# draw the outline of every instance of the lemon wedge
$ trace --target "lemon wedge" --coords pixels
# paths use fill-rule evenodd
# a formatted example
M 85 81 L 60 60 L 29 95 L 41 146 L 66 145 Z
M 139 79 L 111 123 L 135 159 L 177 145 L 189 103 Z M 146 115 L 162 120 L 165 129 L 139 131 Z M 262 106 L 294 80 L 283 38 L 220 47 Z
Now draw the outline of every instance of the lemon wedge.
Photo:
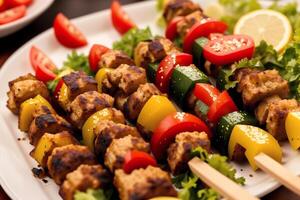
M 245 34 L 250 36 L 254 39 L 256 46 L 261 42 L 259 41 L 265 40 L 269 44 L 273 45 L 273 46 L 278 52 L 282 51 L 289 42 L 291 38 L 292 34 L 292 28 L 288 18 L 284 15 L 276 11 L 265 9 L 254 11 L 247 14 L 240 18 L 236 24 L 234 30 L 234 34 Z

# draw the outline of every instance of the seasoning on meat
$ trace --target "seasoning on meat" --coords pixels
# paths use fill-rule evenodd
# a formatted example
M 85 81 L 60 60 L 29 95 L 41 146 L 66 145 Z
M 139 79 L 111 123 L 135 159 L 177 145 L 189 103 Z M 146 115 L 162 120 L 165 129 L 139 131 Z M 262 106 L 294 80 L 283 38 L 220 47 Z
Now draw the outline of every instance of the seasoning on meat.
M 95 91 L 91 91 L 83 93 L 77 96 L 70 105 L 70 117 L 74 125 L 75 125 L 80 129 L 81 129 L 83 125 L 88 118 L 89 117 L 96 112 L 103 109 L 107 107 L 112 107 L 114 102 L 114 98 L 109 95 L 102 93 L 101 95 L 99 92 Z
M 146 152 L 150 152 L 150 147 L 149 143 L 146 143 L 142 138 L 136 137 L 129 135 L 119 139 L 114 139 L 111 143 L 109 147 L 107 149 L 105 156 L 105 160 L 104 162 L 107 167 L 113 172 L 114 170 L 122 168 L 125 158 L 126 154 L 130 151 L 133 150 L 137 150 Z
M 73 171 L 82 164 L 93 165 L 97 163 L 94 155 L 86 146 L 76 145 L 70 144 L 72 145 L 61 146 L 63 147 L 57 147 L 53 150 L 51 155 L 48 160 L 47 164 L 50 176 L 52 177 L 56 184 L 61 185 L 65 179 L 67 174 Z
M 269 97 L 268 97 L 261 101 L 255 110 L 255 114 L 256 118 L 259 122 L 261 125 L 265 124 L 268 116 L 269 108 L 270 104 L 277 101 L 279 101 L 282 99 L 277 95 Z
M 119 91 L 116 92 L 114 96 L 115 96 L 115 107 L 120 110 L 123 111 L 124 111 L 124 106 L 128 98 L 128 95 L 124 94 L 123 92 L 119 90 Z
M 174 188 L 172 184 L 171 179 L 168 173 L 164 171 L 157 167 L 149 166 L 145 169 L 138 169 L 134 170 L 131 174 L 127 174 L 122 170 L 116 170 L 114 180 L 114 186 L 118 189 L 120 200 L 142 200 L 149 199 L 154 197 L 163 196 L 172 196 L 176 197 L 177 193 Z
M 181 133 L 176 136 L 175 143 L 171 144 L 168 150 L 168 163 L 170 167 L 171 171 L 174 175 L 179 174 L 185 172 L 188 168 L 187 164 L 190 158 L 191 152 L 194 148 L 198 147 L 202 147 L 208 151 L 210 151 L 210 141 L 206 133 L 204 132 L 185 132 Z
M 102 188 L 103 189 L 108 188 L 111 184 L 111 176 L 109 172 L 100 165 L 88 165 L 82 164 L 74 171 L 68 174 L 67 173 L 66 179 L 61 186 L 59 192 L 60 196 L 65 200 L 72 200 L 74 199 L 74 195 L 76 191 L 80 191 L 84 192 L 88 189 L 98 189 Z
M 132 59 L 129 56 L 122 52 L 117 50 L 109 50 L 109 51 L 102 55 L 101 60 L 99 63 L 99 68 L 105 68 L 103 67 L 110 68 L 116 68 L 120 66 L 122 64 L 134 65 L 134 63 Z

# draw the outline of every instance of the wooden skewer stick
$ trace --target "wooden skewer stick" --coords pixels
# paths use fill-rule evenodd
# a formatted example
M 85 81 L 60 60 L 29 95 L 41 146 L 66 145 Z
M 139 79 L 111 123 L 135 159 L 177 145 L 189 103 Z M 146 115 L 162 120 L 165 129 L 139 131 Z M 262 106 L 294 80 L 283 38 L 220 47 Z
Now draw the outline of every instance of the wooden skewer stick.
M 269 156 L 263 153 L 260 153 L 254 158 L 258 167 L 262 170 L 269 174 L 279 182 L 300 196 L 300 178 L 294 174 L 284 167 L 279 163 Z
M 237 184 L 210 166 L 206 163 L 199 159 L 199 158 L 196 157 L 191 160 L 190 160 L 188 164 L 192 172 L 197 176 L 204 182 L 211 187 L 216 190 L 219 194 L 227 199 L 238 200 L 258 200 L 258 198 L 253 196 L 247 191 Z

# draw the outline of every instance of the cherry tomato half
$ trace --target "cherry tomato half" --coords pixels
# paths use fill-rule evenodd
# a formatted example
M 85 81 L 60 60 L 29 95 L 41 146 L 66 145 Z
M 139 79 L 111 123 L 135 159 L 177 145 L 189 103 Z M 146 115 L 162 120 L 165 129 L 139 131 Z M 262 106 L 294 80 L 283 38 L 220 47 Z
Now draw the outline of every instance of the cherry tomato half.
M 102 55 L 106 53 L 109 49 L 109 48 L 99 44 L 94 44 L 91 48 L 89 54 L 89 62 L 90 68 L 93 72 L 97 72 L 98 70 L 98 65 L 101 59 Z
M 7 9 L 8 7 L 7 0 L 0 0 L 0 12 L 1 12 Z
M 23 5 L 28 6 L 31 4 L 33 0 L 5 0 L 7 3 L 9 7 L 15 7 Z
M 195 86 L 193 93 L 196 97 L 204 103 L 209 106 L 214 102 L 215 102 L 218 97 L 220 93 L 218 89 L 212 85 L 211 84 L 201 83 L 197 83 Z
M 121 34 L 123 34 L 127 32 L 131 29 L 137 26 L 135 24 L 132 20 L 131 22 L 131 20 L 127 14 L 122 8 L 120 2 L 117 0 L 113 0 L 111 6 L 111 17 L 113 25 L 117 31 Z
M 177 26 L 178 22 L 179 22 L 185 17 L 179 16 L 174 18 L 173 18 L 169 24 L 168 25 L 166 29 L 165 35 L 166 37 L 167 38 L 172 41 L 173 41 L 178 34 L 177 31 Z
M 25 16 L 26 12 L 26 6 L 17 6 L 19 7 L 12 8 L 4 11 L 0 13 L 0 25 L 6 24 L 12 22 Z
M 178 113 L 173 113 L 164 118 L 159 124 L 156 128 L 152 136 L 151 143 L 151 149 L 156 158 L 160 160 L 163 159 L 166 154 L 167 149 L 172 142 L 174 142 L 176 135 L 183 132 L 188 131 L 197 131 L 201 132 L 203 131 L 207 133 L 209 138 L 211 138 L 211 133 L 209 129 L 204 122 L 195 116 L 191 114 L 180 112 L 176 112 Z
M 57 69 L 56 66 L 48 56 L 39 49 L 37 47 L 33 46 L 32 46 L 30 50 L 30 57 L 31 65 L 35 71 L 38 65 L 42 65 L 46 68 L 52 71 L 56 70 Z
M 71 23 L 67 17 L 65 17 L 62 13 L 58 13 L 54 21 L 53 27 L 54 29 L 55 35 L 58 41 L 63 45 L 70 48 L 76 48 L 84 46 L 87 44 L 87 40 L 85 37 L 77 27 Z
M 130 174 L 133 170 L 141 168 L 145 168 L 150 165 L 151 166 L 157 166 L 157 163 L 154 157 L 145 152 L 134 150 L 132 151 L 130 151 L 126 154 L 125 159 L 123 166 L 123 171 L 124 169 L 125 173 Z

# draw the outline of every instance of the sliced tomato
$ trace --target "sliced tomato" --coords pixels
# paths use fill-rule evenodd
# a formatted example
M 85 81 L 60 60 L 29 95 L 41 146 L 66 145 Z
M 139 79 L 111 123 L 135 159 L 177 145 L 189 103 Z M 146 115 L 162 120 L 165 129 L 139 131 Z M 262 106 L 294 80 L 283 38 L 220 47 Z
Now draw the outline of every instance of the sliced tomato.
M 55 79 L 56 78 L 56 74 L 52 71 L 45 67 L 44 65 L 40 64 L 39 64 L 36 69 L 35 71 L 35 75 L 37 79 L 46 83 L 47 82 Z
M 227 29 L 227 25 L 223 22 L 210 19 L 205 19 L 200 22 L 199 22 L 192 26 L 193 27 L 189 30 L 184 39 L 183 46 L 183 50 L 188 53 L 191 52 L 192 48 L 192 46 L 195 40 L 201 37 L 207 37 L 212 33 L 224 33 Z
M 157 163 L 154 157 L 149 154 L 145 152 L 134 150 L 132 151 L 130 151 L 126 154 L 125 159 L 123 166 L 123 171 L 124 169 L 125 173 L 130 174 L 133 170 L 141 168 L 145 168 L 148 166 L 157 166 Z
M 58 13 L 54 21 L 53 27 L 54 29 L 55 35 L 58 41 L 63 45 L 69 48 L 76 48 L 84 46 L 87 44 L 87 40 L 85 36 L 83 34 L 75 25 L 71 23 L 69 19 L 61 13 Z
M 123 34 L 127 32 L 131 29 L 135 27 L 136 27 L 135 23 L 131 20 L 127 14 L 122 8 L 120 2 L 117 0 L 113 0 L 111 6 L 111 17 L 113 25 L 117 31 L 121 34 Z
M 58 98 L 59 94 L 59 93 L 64 82 L 63 79 L 60 79 L 56 86 L 54 91 L 53 94 L 56 99 Z
M 176 112 L 178 113 L 173 113 L 164 118 L 159 124 L 156 128 L 152 136 L 151 143 L 151 149 L 154 155 L 158 160 L 163 159 L 166 154 L 166 151 L 170 144 L 173 143 L 177 134 L 187 131 L 197 131 L 201 132 L 203 131 L 207 133 L 209 138 L 211 138 L 211 133 L 209 129 L 204 122 L 195 116 L 191 114 L 180 112 Z
M 195 86 L 193 93 L 196 97 L 204 103 L 209 106 L 214 102 L 215 102 L 220 93 L 218 89 L 212 85 L 211 84 L 201 83 L 197 83 Z
M 99 44 L 94 44 L 91 48 L 89 54 L 89 65 L 91 70 L 95 72 L 99 71 L 98 70 L 98 65 L 101 59 L 102 55 L 106 53 L 109 49 L 109 48 Z
M 207 114 L 207 117 L 210 122 L 214 123 L 214 124 L 218 122 L 221 117 L 227 114 L 238 110 L 235 104 L 230 96 L 227 91 L 223 91 L 218 97 L 214 103 L 209 107 L 209 110 Z
M 1 12 L 7 9 L 8 7 L 7 0 L 0 0 L 0 12 Z
M 172 41 L 175 39 L 178 34 L 177 31 L 177 26 L 178 22 L 179 22 L 185 17 L 180 16 L 176 16 L 178 17 L 173 18 L 169 24 L 168 25 L 166 29 L 165 36 Z
M 37 47 L 33 46 L 32 45 L 30 52 L 30 57 L 31 65 L 36 72 L 37 66 L 42 65 L 43 67 L 48 69 L 52 71 L 56 70 L 57 68 L 56 66 L 48 56 L 39 49 Z
M 2 12 L 0 12 L 0 25 L 6 24 L 12 22 L 25 16 L 26 12 L 26 6 L 20 6 L 6 10 Z
M 193 59 L 192 55 L 184 53 L 177 53 L 179 54 L 174 54 L 166 56 L 160 63 L 157 70 L 156 75 L 156 81 L 155 83 L 158 88 L 162 92 L 164 93 L 168 91 L 169 85 L 170 80 L 175 67 L 178 65 L 187 66 L 193 63 Z
M 248 58 L 249 60 L 253 56 L 255 48 L 254 40 L 250 37 L 245 35 L 227 35 L 229 36 L 224 36 L 210 41 L 204 46 L 203 53 L 204 58 L 212 63 L 216 65 L 224 65 L 231 64 L 244 58 Z
M 32 3 L 33 0 L 5 0 L 9 6 L 10 7 L 15 7 L 23 5 L 28 6 Z

